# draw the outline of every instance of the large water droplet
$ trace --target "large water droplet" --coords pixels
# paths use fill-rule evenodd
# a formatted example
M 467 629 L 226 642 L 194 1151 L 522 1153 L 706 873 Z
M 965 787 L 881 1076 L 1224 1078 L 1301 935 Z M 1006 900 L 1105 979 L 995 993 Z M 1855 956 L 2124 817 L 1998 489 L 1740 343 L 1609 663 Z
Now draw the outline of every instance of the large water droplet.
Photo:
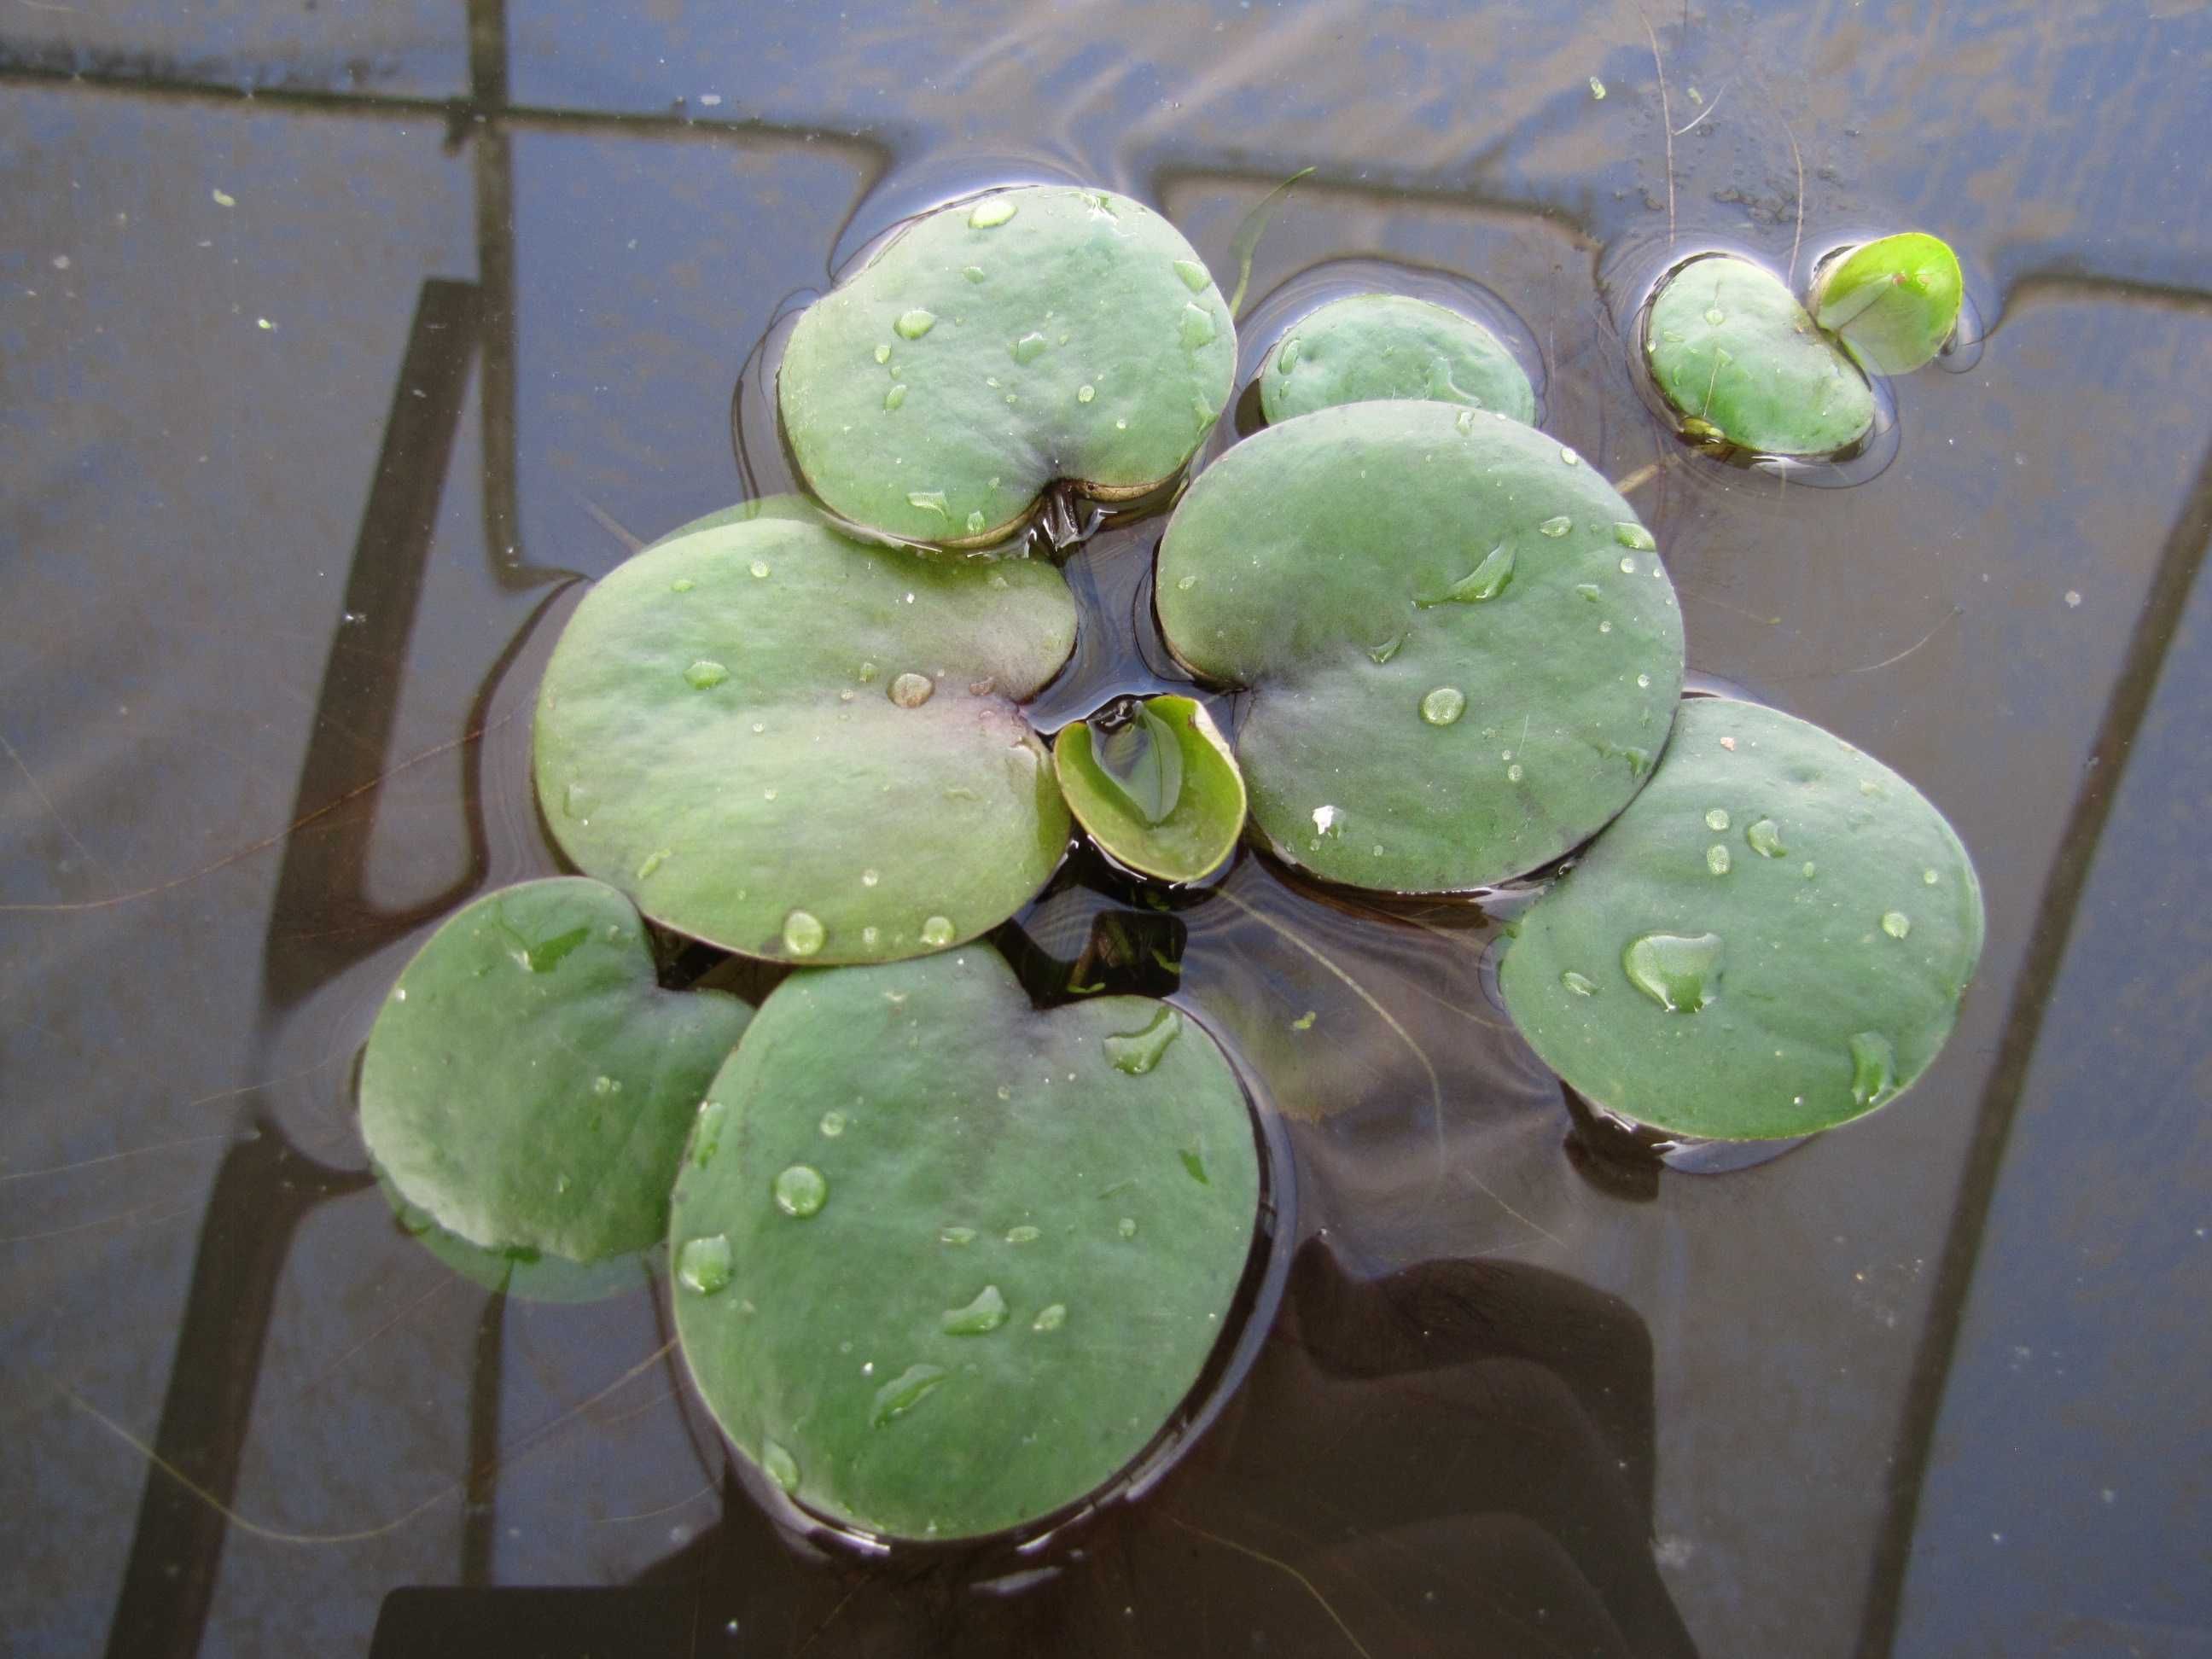
M 1278 350 L 1276 357 L 1276 366 L 1279 373 L 1287 375 L 1295 366 L 1302 355 L 1303 346 L 1301 338 L 1294 337 L 1284 342 Z
M 1732 860 L 1728 847 L 1715 842 L 1707 848 L 1705 861 L 1710 872 L 1716 876 L 1726 875 L 1732 867 Z
M 1379 645 L 1370 647 L 1369 652 L 1371 660 L 1379 665 L 1388 664 L 1398 653 L 1409 635 L 1401 632 Z
M 1688 937 L 1656 932 L 1636 938 L 1623 950 L 1622 966 L 1631 981 L 1669 1012 L 1695 1013 L 1718 998 L 1720 988 L 1723 941 L 1716 933 Z
M 1594 996 L 1598 988 L 1595 981 L 1577 971 L 1569 969 L 1563 972 L 1560 977 L 1563 987 L 1574 994 L 1583 997 Z
M 1911 924 L 1909 917 L 1903 912 L 1892 910 L 1884 914 L 1880 923 L 1885 933 L 1896 939 L 1903 939 L 1909 934 Z
M 1131 1075 L 1143 1075 L 1152 1071 L 1180 1033 L 1182 1018 L 1173 1007 L 1163 1006 L 1146 1027 L 1136 1032 L 1110 1035 L 1104 1039 L 1103 1047 L 1109 1060 L 1119 1070 Z
M 928 701 L 933 693 L 935 683 L 929 677 L 917 672 L 901 672 L 892 679 L 887 690 L 890 699 L 899 707 L 910 709 L 919 707 Z
M 1753 851 L 1762 857 L 1771 859 L 1784 856 L 1788 849 L 1783 841 L 1778 826 L 1772 819 L 1763 817 L 1753 823 L 1745 830 L 1746 840 Z
M 664 848 L 649 853 L 640 863 L 635 872 L 635 879 L 641 882 L 650 878 L 665 861 L 671 855 L 671 850 Z
M 1173 262 L 1173 268 L 1188 289 L 1194 292 L 1201 292 L 1212 283 L 1210 273 L 1204 265 L 1194 261 L 1178 259 Z
M 1042 1310 L 1032 1322 L 1031 1329 L 1039 1332 L 1050 1332 L 1060 1328 L 1065 1324 L 1067 1310 L 1063 1304 L 1052 1304 Z
M 787 951 L 795 957 L 810 957 L 818 952 L 826 942 L 826 929 L 819 919 L 804 909 L 794 909 L 787 915 L 782 928 L 783 943 Z
M 795 1459 L 788 1450 L 773 1440 L 764 1440 L 762 1448 L 761 1466 L 763 1471 L 775 1485 L 787 1495 L 795 1492 L 799 1481 L 799 1472 Z
M 906 398 L 908 388 L 904 383 L 895 383 L 887 390 L 883 401 L 883 406 L 887 410 L 894 410 L 902 406 Z
M 684 671 L 684 678 L 695 690 L 708 690 L 729 679 L 729 672 L 724 664 L 710 659 L 701 659 L 694 661 Z
M 1441 727 L 1452 725 L 1462 716 L 1466 705 L 1465 695 L 1455 686 L 1442 686 L 1431 690 L 1422 698 L 1419 708 L 1422 719 L 1430 725 Z
M 988 1285 L 969 1304 L 960 1308 L 945 1310 L 940 1316 L 940 1327 L 947 1334 L 966 1336 L 987 1334 L 1004 1326 L 1009 1315 L 1004 1297 L 995 1285 Z
M 1572 520 L 1571 517 L 1562 514 L 1546 520 L 1537 526 L 1540 533 L 1550 538 L 1560 538 L 1567 534 L 1572 528 Z
M 918 339 L 930 331 L 936 319 L 934 314 L 925 309 L 915 308 L 906 312 L 897 318 L 894 325 L 897 333 L 909 340 Z
M 1133 1240 L 1139 1232 L 1139 1224 L 1134 1217 L 1122 1216 L 1117 1220 L 1116 1228 L 1118 1237 L 1124 1241 Z
M 989 197 L 972 208 L 968 222 L 972 228 L 990 228 L 1002 225 L 1012 218 L 1018 210 L 1018 204 L 1006 195 Z
M 1041 1237 L 1041 1230 L 1034 1224 L 1022 1224 L 1009 1229 L 1005 1235 L 1006 1242 L 1012 1244 L 1024 1244 L 1036 1242 Z
M 879 1387 L 874 1397 L 873 1424 L 881 1428 L 910 1411 L 941 1383 L 946 1374 L 943 1367 L 924 1363 L 912 1365 L 898 1376 Z
M 1705 823 L 1709 829 L 1717 832 L 1729 830 L 1731 822 L 1730 816 L 1725 809 L 1716 807 L 1707 811 L 1704 816 Z
M 1505 589 L 1513 576 L 1516 558 L 1510 545 L 1502 544 L 1486 556 L 1473 571 L 1453 584 L 1440 599 L 1416 601 L 1424 609 L 1447 603 L 1480 603 L 1495 598 Z
M 691 1160 L 695 1167 L 703 1167 L 711 1160 L 719 1146 L 719 1139 L 726 1112 L 723 1103 L 711 1098 L 702 1102 L 696 1115 L 691 1141 Z
M 1217 331 L 1214 316 L 1205 307 L 1192 302 L 1184 307 L 1181 320 L 1181 337 L 1187 349 L 1195 349 L 1213 341 Z
M 933 512 L 942 517 L 950 517 L 945 495 L 943 490 L 918 490 L 908 492 L 907 500 L 909 505 L 920 510 Z
M 773 1184 L 774 1201 L 786 1213 L 799 1218 L 811 1218 L 823 1208 L 829 1193 L 828 1182 L 821 1171 L 809 1164 L 792 1164 L 779 1173 Z
M 677 1276 L 680 1284 L 698 1294 L 713 1295 L 726 1287 L 732 1275 L 732 1249 L 726 1236 L 719 1234 L 690 1239 L 684 1243 L 678 1254 Z
M 834 1139 L 842 1135 L 850 1122 L 844 1111 L 833 1109 L 823 1113 L 818 1122 L 819 1133 L 826 1137 Z
M 951 920 L 939 914 L 927 918 L 921 927 L 919 937 L 921 943 L 933 949 L 941 949 L 952 945 L 957 936 L 957 930 Z
M 1044 335 L 1039 332 L 1032 331 L 1016 339 L 1010 347 L 1012 356 L 1018 363 L 1026 364 L 1033 361 L 1048 349 L 1049 343 Z
M 1616 521 L 1613 527 L 1615 538 L 1620 544 L 1635 550 L 1656 550 L 1656 541 L 1652 535 L 1641 523 L 1632 521 Z
M 1864 1108 L 1881 1104 L 1896 1092 L 1894 1050 L 1887 1038 L 1870 1030 L 1852 1035 L 1847 1041 L 1852 1067 L 1851 1093 L 1856 1103 Z
M 941 1228 L 939 1236 L 941 1243 L 957 1247 L 963 1247 L 972 1243 L 978 1236 L 976 1230 L 971 1227 L 955 1224 Z
M 1092 402 L 1096 395 L 1095 386 L 1087 383 L 1079 386 L 1076 395 L 1079 403 L 1087 404 Z

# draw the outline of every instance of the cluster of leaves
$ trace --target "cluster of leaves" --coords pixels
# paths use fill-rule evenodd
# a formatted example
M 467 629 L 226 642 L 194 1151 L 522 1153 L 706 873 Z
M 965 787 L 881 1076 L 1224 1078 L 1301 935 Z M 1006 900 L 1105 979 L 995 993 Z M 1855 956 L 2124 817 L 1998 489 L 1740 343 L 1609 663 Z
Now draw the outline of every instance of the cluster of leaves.
M 1248 836 L 1326 881 L 1395 893 L 1469 891 L 1588 850 L 1524 918 L 1503 982 L 1516 1021 L 1561 1077 L 1601 1107 L 1682 1134 L 1764 1139 L 1834 1124 L 1893 1097 L 1940 1048 L 1980 945 L 1980 898 L 1964 848 L 1911 785 L 1836 738 L 1770 709 L 1682 702 L 1680 612 L 1651 532 L 1594 468 L 1537 429 L 1528 376 L 1480 325 L 1422 302 L 1367 295 L 1318 309 L 1276 346 L 1261 373 L 1267 424 L 1188 485 L 1158 550 L 1155 604 L 1167 647 L 1201 684 L 1239 698 L 1231 734 L 1200 697 L 1121 698 L 1044 743 L 1022 710 L 1071 655 L 1079 617 L 1061 573 L 1009 539 L 1059 481 L 1106 499 L 1152 491 L 1185 468 L 1231 395 L 1236 330 L 1211 274 L 1171 225 L 1110 192 L 1035 187 L 988 195 L 917 221 L 797 324 L 777 384 L 787 438 L 813 499 L 755 503 L 689 525 L 617 568 L 579 605 L 548 664 L 536 713 L 534 774 L 547 823 L 580 875 L 495 892 L 449 920 L 407 968 L 374 1025 L 361 1076 L 363 1133 L 404 1212 L 475 1249 L 588 1263 L 668 1241 L 684 1352 L 717 1420 L 763 1476 L 817 1514 L 887 1537 L 967 1537 L 1034 1522 L 1096 1490 L 1163 1431 L 1219 1340 L 1260 1227 L 1261 1145 L 1240 1083 L 1215 1041 L 1164 1002 L 1115 995 L 1038 1012 L 982 935 L 1041 890 L 1079 822 L 1107 854 L 1146 878 L 1203 880 Z M 646 918 L 672 933 L 795 969 L 760 1006 L 657 984 Z
M 1873 427 L 1875 404 L 1866 375 L 1907 374 L 1936 358 L 1958 328 L 1964 285 L 1957 258 L 1946 244 L 1923 233 L 1902 233 L 1845 251 L 1818 269 L 1813 292 L 1802 306 L 1780 277 L 1747 259 L 1728 255 L 1701 255 L 1671 271 L 1653 300 L 1644 323 L 1644 345 L 1653 379 L 1689 434 L 1750 451 L 1786 456 L 1824 456 L 1856 446 Z

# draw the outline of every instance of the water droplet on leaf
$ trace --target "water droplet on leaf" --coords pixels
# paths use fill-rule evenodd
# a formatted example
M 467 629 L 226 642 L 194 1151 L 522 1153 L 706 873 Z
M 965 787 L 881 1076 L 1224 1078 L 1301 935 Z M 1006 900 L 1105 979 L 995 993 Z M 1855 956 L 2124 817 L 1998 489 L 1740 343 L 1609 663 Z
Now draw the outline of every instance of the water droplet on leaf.
M 1455 687 L 1443 686 L 1432 690 L 1422 698 L 1419 707 L 1422 719 L 1430 725 L 1441 727 L 1451 726 L 1462 716 L 1466 705 L 1465 695 Z
M 700 1295 L 714 1295 L 726 1287 L 732 1275 L 732 1251 L 727 1236 L 720 1234 L 688 1240 L 678 1253 L 677 1276 L 680 1284 Z
M 1695 1013 L 1718 998 L 1723 941 L 1717 933 L 1686 936 L 1656 932 L 1636 938 L 1623 950 L 1622 966 L 1631 981 L 1669 1012 Z
M 1152 1071 L 1180 1033 L 1182 1018 L 1176 1009 L 1164 1006 L 1147 1026 L 1135 1032 L 1107 1036 L 1103 1045 L 1108 1058 L 1115 1068 L 1131 1076 L 1143 1075 Z
M 809 1164 L 791 1164 L 777 1175 L 772 1186 L 775 1205 L 788 1215 L 801 1218 L 811 1218 L 823 1208 L 829 1193 L 828 1183 L 821 1171 Z
M 947 1334 L 966 1336 L 987 1334 L 998 1329 L 1006 1322 L 1008 1311 L 1003 1295 L 995 1285 L 987 1285 L 972 1301 L 961 1308 L 945 1310 L 940 1316 L 940 1327 Z

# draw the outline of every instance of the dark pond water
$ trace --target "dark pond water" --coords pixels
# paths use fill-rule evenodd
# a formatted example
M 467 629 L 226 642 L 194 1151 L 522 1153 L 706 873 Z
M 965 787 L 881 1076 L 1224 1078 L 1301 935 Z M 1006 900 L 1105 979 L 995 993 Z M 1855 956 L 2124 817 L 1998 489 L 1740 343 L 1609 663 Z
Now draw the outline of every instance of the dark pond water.
M 88 4 L 7 0 L 0 28 L 0 1647 L 21 1654 L 305 1653 L 2176 1655 L 2212 1654 L 2211 927 L 2212 599 L 2195 579 L 2212 525 L 2212 8 L 2186 0 L 2110 4 L 1168 3 L 600 7 L 524 0 Z M 1494 920 L 1474 906 L 1353 903 L 1252 857 L 1164 913 L 1079 859 L 1007 936 L 1041 995 L 1079 963 L 1180 999 L 1236 1048 L 1278 1110 L 1296 1172 L 1280 1295 L 1218 1419 L 1145 1495 L 1039 1548 L 863 1561 L 787 1542 L 743 1488 L 681 1374 L 657 1284 L 581 1304 L 495 1297 L 407 1237 L 369 1178 L 350 1107 L 350 1064 L 384 988 L 440 915 L 489 886 L 555 870 L 527 785 L 528 702 L 561 617 L 627 546 L 745 493 L 731 440 L 733 388 L 771 327 L 903 215 L 989 182 L 1080 178 L 1157 204 L 1219 270 L 1246 211 L 1309 165 L 1258 251 L 1248 357 L 1300 301 L 1364 271 L 1503 307 L 1540 370 L 1547 428 L 1632 490 L 1682 592 L 1693 669 L 1839 732 L 1920 782 L 1974 848 L 1990 904 L 1988 953 L 1948 1052 L 1899 1106 L 1735 1175 L 1639 1169 L 1601 1156 L 1485 988 Z M 1840 241 L 1914 225 L 1957 246 L 1986 336 L 1978 360 L 1897 385 L 1891 447 L 1848 479 L 1727 471 L 1672 448 L 1633 384 L 1620 332 L 1669 259 L 1727 246 L 1798 269 Z M 1109 526 L 1069 566 L 1097 634 L 1045 707 L 1055 720 L 1156 680 L 1139 653 L 1154 519 Z

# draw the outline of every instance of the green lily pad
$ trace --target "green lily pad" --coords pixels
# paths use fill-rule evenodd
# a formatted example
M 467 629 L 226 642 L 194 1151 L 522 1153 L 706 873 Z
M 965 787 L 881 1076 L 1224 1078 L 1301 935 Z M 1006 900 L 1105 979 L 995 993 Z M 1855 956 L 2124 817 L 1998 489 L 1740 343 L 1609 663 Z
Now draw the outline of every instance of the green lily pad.
M 1858 361 L 1872 372 L 1890 374 L 1907 373 L 1934 359 L 1957 326 L 1963 300 L 1963 277 L 1956 255 L 1946 243 L 1923 233 L 1902 233 L 1863 244 L 1826 269 L 1814 302 L 1819 325 L 1835 333 Z
M 1202 705 L 1189 698 L 1160 695 L 1064 727 L 1053 742 L 1055 769 L 1063 794 L 1077 819 L 1109 856 L 1138 872 L 1172 882 L 1197 881 L 1218 868 L 1233 851 L 1245 821 L 1246 790 L 1233 753 Z
M 1948 823 L 1907 781 L 1852 746 L 1811 725 L 1763 706 L 1704 698 L 1686 704 L 1652 781 L 1565 878 L 1522 917 L 1500 972 L 1504 1000 L 1541 1058 L 1589 1100 L 1637 1122 L 1677 1133 L 1719 1139 L 1784 1139 L 1832 1127 L 1881 1106 L 1911 1085 L 1942 1048 L 1984 936 L 1982 896 L 1970 858 Z
M 1871 390 L 1856 366 L 1820 331 L 1780 278 L 1746 259 L 1710 255 L 1686 263 L 1668 277 L 1651 306 L 1645 325 L 1644 346 L 1655 380 L 1692 435 L 1717 436 L 1745 449 L 1778 455 L 1814 456 L 1833 453 L 1859 441 L 1872 426 L 1875 410 Z
M 1070 826 L 1045 750 L 1017 707 L 1050 679 L 1073 648 L 1074 606 L 1060 574 L 1044 562 L 959 563 L 858 543 L 804 520 L 766 518 L 716 524 L 659 544 L 618 566 L 582 600 L 551 655 L 538 702 L 534 760 L 539 797 L 553 833 L 577 866 L 620 888 L 664 926 L 752 957 L 830 963 L 892 959 L 952 945 L 995 926 L 1035 894 L 1064 853 Z
M 678 1337 L 698 1388 L 732 1443 L 811 1510 L 884 1537 L 954 1539 L 1017 1528 L 1052 1514 L 1104 1485 L 1142 1452 L 1182 1403 L 1222 1335 L 1255 1234 L 1260 1176 L 1255 1130 L 1237 1080 L 1211 1037 L 1169 1005 L 1113 995 L 1039 1013 L 995 952 L 974 948 L 919 962 L 794 975 L 772 994 L 710 1091 L 675 1193 L 671 1234 Z
M 1341 405 L 1268 428 L 1233 448 L 1194 481 L 1168 526 L 1159 556 L 1156 605 L 1169 645 L 1199 675 L 1254 691 L 1236 743 L 1255 823 L 1281 855 L 1332 881 L 1400 892 L 1468 890 L 1539 866 L 1583 841 L 1627 803 L 1668 737 L 1684 666 L 1678 602 L 1646 529 L 1607 482 L 1553 439 L 1503 416 L 1424 401 Z
M 1349 296 L 1322 306 L 1301 321 L 1273 350 L 1261 377 L 1261 411 L 1272 424 L 1328 406 L 1378 399 L 1426 399 L 1503 412 L 1514 420 L 1532 424 L 1535 417 L 1534 392 L 1520 364 L 1489 329 L 1444 307 L 1408 296 L 1380 293 Z
M 582 1263 L 650 1247 L 665 1231 L 669 1190 L 695 1108 L 751 1016 L 745 1005 L 726 994 L 662 991 L 642 921 L 624 896 L 597 881 L 561 877 L 499 890 L 467 906 L 443 924 L 405 968 L 374 1021 L 362 1062 L 359 1091 L 362 1133 L 374 1160 L 401 1199 L 466 1243 L 493 1251 L 533 1251 Z
M 1211 429 L 1231 395 L 1236 354 L 1233 319 L 1206 268 L 1175 227 L 1136 201 L 1099 190 L 1036 186 L 1000 192 L 933 213 L 911 224 L 848 282 L 807 309 L 791 334 L 778 379 L 779 405 L 790 447 L 809 488 L 836 514 L 919 542 L 976 547 L 1000 540 L 1028 515 L 1048 483 L 1067 478 L 1101 499 L 1140 495 L 1176 475 Z

